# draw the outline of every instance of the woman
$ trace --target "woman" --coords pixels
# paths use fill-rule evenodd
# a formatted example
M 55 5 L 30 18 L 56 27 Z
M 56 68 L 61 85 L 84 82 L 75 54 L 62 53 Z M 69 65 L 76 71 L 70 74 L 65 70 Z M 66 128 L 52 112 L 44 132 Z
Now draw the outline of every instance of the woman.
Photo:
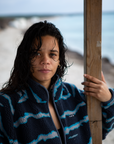
M 102 102 L 103 120 L 103 140 L 107 133 L 113 128 L 114 120 L 113 118 L 114 114 L 114 90 L 107 88 L 103 74 L 102 75 L 102 81 L 95 78 L 86 74 L 83 76 L 92 82 L 85 82 L 81 83 L 85 86 L 84 92 L 80 90 L 75 86 L 68 83 L 62 82 L 62 78 L 64 75 L 67 65 L 65 58 L 65 53 L 66 49 L 63 40 L 63 38 L 59 30 L 52 24 L 46 22 L 40 22 L 33 25 L 27 30 L 21 43 L 18 48 L 13 70 L 12 71 L 9 81 L 5 84 L 1 91 L 0 96 L 0 143 L 5 144 L 9 143 L 22 144 L 28 144 L 26 143 L 35 144 L 41 144 L 45 143 L 50 144 L 68 144 L 72 142 L 74 144 L 85 144 L 92 143 L 92 140 L 90 131 L 86 105 L 85 94 L 95 97 Z

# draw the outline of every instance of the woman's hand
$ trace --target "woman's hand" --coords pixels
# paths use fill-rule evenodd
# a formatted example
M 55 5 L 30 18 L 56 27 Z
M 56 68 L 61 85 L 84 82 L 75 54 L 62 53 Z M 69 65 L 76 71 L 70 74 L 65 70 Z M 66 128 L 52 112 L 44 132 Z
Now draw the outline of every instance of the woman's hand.
M 91 82 L 86 81 L 81 84 L 85 86 L 84 89 L 84 94 L 88 96 L 92 96 L 96 98 L 100 101 L 102 102 L 106 102 L 110 100 L 112 96 L 111 93 L 108 88 L 103 74 L 101 71 L 101 75 L 102 81 L 94 77 L 87 74 L 83 74 L 85 75 L 83 76 Z

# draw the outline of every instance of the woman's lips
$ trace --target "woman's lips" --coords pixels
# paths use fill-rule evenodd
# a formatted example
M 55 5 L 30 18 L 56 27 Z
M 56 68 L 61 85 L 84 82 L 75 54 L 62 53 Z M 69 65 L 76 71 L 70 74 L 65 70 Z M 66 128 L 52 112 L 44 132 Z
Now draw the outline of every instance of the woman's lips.
M 44 73 L 48 73 L 52 70 L 46 69 L 40 69 L 42 70 L 38 70 L 39 72 Z

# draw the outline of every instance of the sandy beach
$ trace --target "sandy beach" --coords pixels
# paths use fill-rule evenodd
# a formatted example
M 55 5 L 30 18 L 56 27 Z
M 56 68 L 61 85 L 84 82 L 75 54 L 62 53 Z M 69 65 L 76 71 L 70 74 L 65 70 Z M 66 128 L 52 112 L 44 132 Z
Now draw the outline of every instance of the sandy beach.
M 12 27 L 8 26 L 4 29 L 0 29 L 0 88 L 1 88 L 3 83 L 7 81 L 10 75 L 10 72 L 13 66 L 13 62 L 15 57 L 17 48 L 23 36 L 23 29 L 19 29 Z M 71 65 L 66 73 L 66 74 L 63 79 L 68 82 L 75 84 L 78 88 L 83 89 L 83 87 L 81 84 L 84 80 L 83 76 L 84 72 L 84 70 L 83 57 L 77 53 L 76 52 L 68 51 L 67 51 L 66 55 L 69 65 Z M 108 87 L 114 88 L 114 66 L 110 64 L 110 63 L 107 58 L 104 58 L 102 61 L 102 68 Z M 114 130 L 111 132 L 110 132 L 106 139 L 103 142 L 103 144 L 114 144 L 114 138 L 113 133 L 114 135 Z

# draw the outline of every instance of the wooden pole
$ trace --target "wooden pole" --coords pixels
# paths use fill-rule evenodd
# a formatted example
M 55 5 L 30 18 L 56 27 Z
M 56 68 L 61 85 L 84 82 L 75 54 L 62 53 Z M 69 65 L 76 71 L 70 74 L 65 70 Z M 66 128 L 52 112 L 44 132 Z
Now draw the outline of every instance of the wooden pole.
M 86 73 L 95 77 L 99 79 L 101 79 L 101 32 L 102 8 L 102 0 L 84 0 L 84 73 Z M 102 144 L 102 118 L 101 103 L 96 99 L 92 97 L 88 96 L 87 97 L 87 108 L 90 124 L 91 133 L 92 137 L 92 144 Z

